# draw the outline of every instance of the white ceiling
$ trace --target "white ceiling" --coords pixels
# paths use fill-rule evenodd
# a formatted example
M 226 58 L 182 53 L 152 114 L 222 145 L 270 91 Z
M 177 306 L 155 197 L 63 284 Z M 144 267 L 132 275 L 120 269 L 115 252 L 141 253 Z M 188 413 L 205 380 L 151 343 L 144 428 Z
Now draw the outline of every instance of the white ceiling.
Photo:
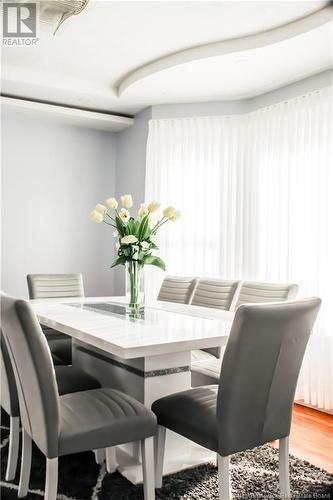
M 213 1 L 120 2 L 91 0 L 85 11 L 64 23 L 56 35 L 52 35 L 50 27 L 42 27 L 40 33 L 40 44 L 36 47 L 4 47 L 2 53 L 2 92 L 6 94 L 117 113 L 134 114 L 149 105 L 156 104 L 240 99 L 255 96 L 332 67 L 332 21 L 278 42 L 262 46 L 183 63 L 179 62 L 172 67 L 147 75 L 135 82 L 118 97 L 117 86 L 129 74 L 141 66 L 181 50 L 204 44 L 246 36 L 273 29 L 312 14 L 326 6 L 328 2 L 312 1 L 257 2 Z

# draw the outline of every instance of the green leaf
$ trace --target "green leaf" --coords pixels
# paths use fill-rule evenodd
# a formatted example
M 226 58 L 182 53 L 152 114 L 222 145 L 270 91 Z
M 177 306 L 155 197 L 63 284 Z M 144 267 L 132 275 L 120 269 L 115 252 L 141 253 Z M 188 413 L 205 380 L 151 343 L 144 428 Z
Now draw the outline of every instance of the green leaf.
M 125 225 L 124 227 L 123 223 L 119 217 L 117 216 L 115 220 L 118 232 L 122 238 L 125 234 Z
M 135 236 L 137 236 L 138 237 L 140 225 L 140 221 L 139 220 L 135 220 Z
M 127 224 L 128 234 L 135 235 L 136 235 L 136 221 L 132 218 L 131 217 Z
M 144 259 L 144 263 L 147 265 L 153 265 L 165 271 L 166 269 L 165 263 L 163 261 L 160 257 L 149 255 L 147 255 Z
M 142 218 L 138 231 L 138 239 L 141 241 L 147 238 L 147 237 L 149 233 L 149 215 L 147 215 Z
M 117 266 L 120 265 L 124 265 L 126 261 L 126 257 L 124 256 L 122 256 L 118 258 L 114 260 L 114 261 L 110 267 L 112 268 Z

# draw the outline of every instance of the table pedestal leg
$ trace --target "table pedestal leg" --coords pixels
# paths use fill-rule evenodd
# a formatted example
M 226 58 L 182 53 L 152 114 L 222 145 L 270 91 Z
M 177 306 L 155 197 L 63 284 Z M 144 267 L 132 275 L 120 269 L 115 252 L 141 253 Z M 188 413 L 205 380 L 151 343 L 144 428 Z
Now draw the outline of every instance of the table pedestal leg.
M 191 385 L 190 363 L 191 357 L 190 351 L 180 352 L 125 360 L 77 341 L 73 341 L 73 365 L 79 366 L 98 379 L 103 387 L 110 387 L 124 392 L 136 398 L 150 408 L 152 403 L 159 398 L 178 392 L 189 389 Z M 164 474 L 169 474 L 204 463 L 214 460 L 214 453 L 207 450 L 170 431 L 167 431 L 164 466 Z M 132 444 L 117 447 L 117 460 L 119 472 L 134 484 L 142 482 L 141 452 L 137 442 Z

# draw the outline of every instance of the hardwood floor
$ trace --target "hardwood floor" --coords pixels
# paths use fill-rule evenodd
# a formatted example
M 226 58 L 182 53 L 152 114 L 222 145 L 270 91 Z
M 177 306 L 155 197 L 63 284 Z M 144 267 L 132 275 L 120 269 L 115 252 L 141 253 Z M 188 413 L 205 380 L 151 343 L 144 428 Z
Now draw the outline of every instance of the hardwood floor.
M 295 403 L 294 407 L 289 446 L 290 444 L 290 453 L 330 472 L 333 473 L 333 416 Z M 277 448 L 279 443 L 276 441 L 270 444 Z

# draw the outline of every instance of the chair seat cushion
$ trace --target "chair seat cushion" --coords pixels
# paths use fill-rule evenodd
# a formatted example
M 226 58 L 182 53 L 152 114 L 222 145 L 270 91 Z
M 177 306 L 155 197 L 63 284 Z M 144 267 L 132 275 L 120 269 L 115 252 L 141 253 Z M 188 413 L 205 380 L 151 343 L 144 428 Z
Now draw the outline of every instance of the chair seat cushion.
M 156 414 L 159 424 L 215 452 L 218 448 L 216 409 L 218 386 L 207 386 L 205 387 L 200 387 L 177 393 L 160 399 L 154 402 L 152 406 L 152 411 Z
M 191 351 L 191 363 L 193 363 L 206 360 L 213 360 L 217 358 L 212 354 L 203 350 L 199 349 L 197 350 L 195 350 Z
M 48 340 L 49 348 L 50 346 L 51 353 L 61 360 L 65 364 L 70 365 L 72 362 L 72 343 L 70 337 L 64 338 L 58 338 L 52 339 L 51 336 Z
M 219 383 L 221 369 L 222 359 L 218 359 L 214 357 L 213 359 L 208 359 L 200 361 L 195 362 L 191 364 L 191 383 L 192 387 L 204 386 L 209 385 L 214 385 Z
M 157 423 L 155 415 L 137 400 L 119 391 L 107 388 L 93 390 L 64 395 L 60 397 L 61 420 L 59 442 L 59 455 L 63 455 L 80 452 L 86 450 L 104 448 L 124 443 L 137 441 L 155 435 L 157 428 Z
M 81 370 L 79 370 L 71 366 L 55 366 L 55 371 L 57 382 L 59 395 L 62 395 L 77 392 L 94 389 L 100 388 L 101 386 L 99 382 L 93 377 Z
M 198 387 L 202 385 L 214 385 L 219 383 L 223 356 L 219 359 L 215 358 L 211 359 L 205 359 L 201 361 L 197 361 L 191 364 L 191 383 L 192 387 Z M 224 349 L 223 352 L 224 355 Z

